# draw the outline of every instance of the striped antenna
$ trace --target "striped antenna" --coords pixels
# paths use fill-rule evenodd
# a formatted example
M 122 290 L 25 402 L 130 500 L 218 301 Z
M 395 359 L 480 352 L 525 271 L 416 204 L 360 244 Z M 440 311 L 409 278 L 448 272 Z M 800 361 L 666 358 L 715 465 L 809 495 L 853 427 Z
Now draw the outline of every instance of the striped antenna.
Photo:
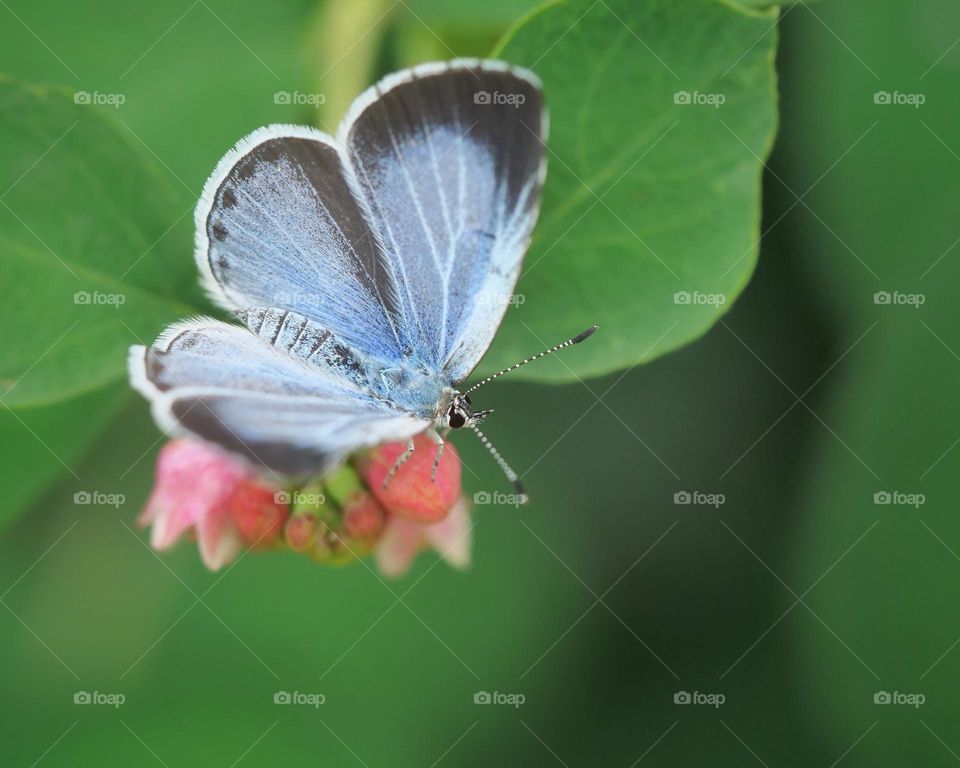
M 483 385 L 503 375 L 538 359 L 581 342 L 588 338 L 599 328 L 596 324 L 576 336 L 566 341 L 533 356 L 525 359 L 519 362 L 493 374 L 467 389 L 463 394 L 468 394 Z
M 486 436 L 473 424 L 469 426 L 477 435 L 480 440 L 490 453 L 513 486 L 518 497 L 518 504 L 525 504 L 528 499 L 526 492 L 516 473 L 499 453 Z

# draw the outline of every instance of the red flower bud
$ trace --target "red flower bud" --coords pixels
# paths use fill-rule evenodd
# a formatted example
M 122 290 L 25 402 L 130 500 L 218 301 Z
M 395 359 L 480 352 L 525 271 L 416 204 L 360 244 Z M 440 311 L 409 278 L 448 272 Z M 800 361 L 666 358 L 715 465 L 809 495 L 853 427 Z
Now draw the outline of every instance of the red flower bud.
M 393 466 L 406 449 L 406 444 L 401 442 L 385 444 L 359 458 L 357 465 L 365 482 L 389 515 L 394 515 L 422 523 L 433 523 L 444 519 L 461 494 L 461 463 L 454 446 L 448 442 L 437 468 L 435 480 L 430 480 L 438 446 L 424 434 L 414 437 L 414 452 L 389 481 L 385 489 L 384 482 Z
M 308 513 L 293 514 L 287 519 L 284 530 L 285 539 L 290 549 L 299 552 L 303 552 L 311 548 L 317 537 L 319 526 L 319 518 L 314 514 Z
M 343 524 L 344 530 L 348 537 L 370 543 L 378 539 L 383 531 L 386 520 L 386 514 L 374 496 L 364 491 L 357 491 L 345 503 L 343 509 Z
M 264 485 L 253 479 L 244 479 L 235 486 L 226 503 L 229 514 L 242 539 L 247 545 L 262 548 L 273 545 L 283 530 L 289 511 L 287 504 L 280 502 L 284 495 L 272 487 Z

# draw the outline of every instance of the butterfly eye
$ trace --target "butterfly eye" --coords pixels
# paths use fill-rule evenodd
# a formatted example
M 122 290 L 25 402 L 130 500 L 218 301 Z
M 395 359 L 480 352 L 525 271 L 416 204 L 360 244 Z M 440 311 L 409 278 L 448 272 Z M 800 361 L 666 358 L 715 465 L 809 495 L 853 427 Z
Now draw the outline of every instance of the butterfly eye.
M 448 422 L 450 427 L 456 429 L 463 427 L 466 421 L 465 416 L 460 412 L 452 408 L 451 409 L 448 416 Z

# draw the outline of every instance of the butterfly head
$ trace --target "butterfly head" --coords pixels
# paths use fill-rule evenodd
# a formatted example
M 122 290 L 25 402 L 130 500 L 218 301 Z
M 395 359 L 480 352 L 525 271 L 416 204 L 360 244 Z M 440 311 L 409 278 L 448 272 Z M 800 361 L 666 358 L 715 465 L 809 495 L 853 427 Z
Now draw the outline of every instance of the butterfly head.
M 469 396 L 455 391 L 451 398 L 450 404 L 445 415 L 445 425 L 456 430 L 465 426 L 475 426 L 480 424 L 493 410 L 474 411 Z

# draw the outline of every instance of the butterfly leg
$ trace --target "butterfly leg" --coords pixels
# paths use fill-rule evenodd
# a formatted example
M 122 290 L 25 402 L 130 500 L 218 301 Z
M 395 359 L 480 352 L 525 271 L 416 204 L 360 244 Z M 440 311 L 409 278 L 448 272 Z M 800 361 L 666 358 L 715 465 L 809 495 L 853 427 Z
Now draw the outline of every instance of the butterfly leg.
M 435 482 L 436 473 L 444 450 L 445 444 L 443 437 L 434 429 L 429 429 L 427 432 L 427 436 L 434 442 L 437 447 L 436 453 L 432 468 L 431 477 L 431 482 Z
M 383 481 L 383 488 L 386 488 L 389 482 L 394 476 L 401 466 L 407 461 L 414 451 L 414 442 L 411 437 L 407 442 L 406 450 L 399 456 Z

